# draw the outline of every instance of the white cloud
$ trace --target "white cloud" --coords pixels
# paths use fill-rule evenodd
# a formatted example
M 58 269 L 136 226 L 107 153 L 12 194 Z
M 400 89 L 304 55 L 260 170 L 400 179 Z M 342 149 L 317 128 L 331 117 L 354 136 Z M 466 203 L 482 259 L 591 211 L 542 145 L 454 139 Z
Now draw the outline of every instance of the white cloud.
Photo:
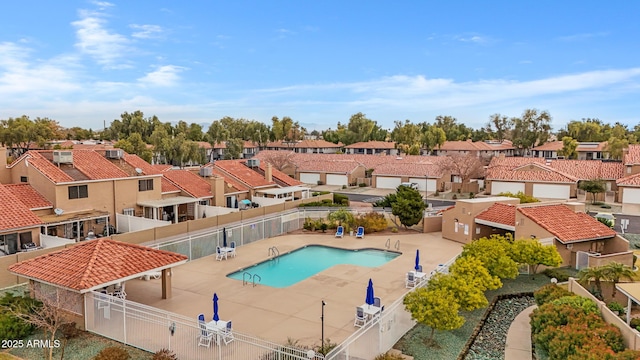
M 121 59 L 126 53 L 130 42 L 129 39 L 122 35 L 111 31 L 105 27 L 106 22 L 100 13 L 80 9 L 79 14 L 80 19 L 71 23 L 77 29 L 76 32 L 77 41 L 75 45 L 81 52 L 89 55 L 94 58 L 97 63 L 108 68 L 124 68 L 129 66 L 126 62 L 122 62 Z
M 556 38 L 557 40 L 562 41 L 568 42 L 577 41 L 587 40 L 596 37 L 604 37 L 609 35 L 609 32 L 598 32 L 594 33 L 581 33 L 564 36 L 563 36 Z
M 155 25 L 141 25 L 133 24 L 129 26 L 136 31 L 132 32 L 132 37 L 141 39 L 145 39 L 158 38 L 162 36 L 163 30 L 161 26 Z
M 146 74 L 144 77 L 138 79 L 139 83 L 146 86 L 157 86 L 166 87 L 175 85 L 178 82 L 180 78 L 178 74 L 186 69 L 183 67 L 172 65 L 166 65 L 164 66 L 160 66 L 155 70 Z

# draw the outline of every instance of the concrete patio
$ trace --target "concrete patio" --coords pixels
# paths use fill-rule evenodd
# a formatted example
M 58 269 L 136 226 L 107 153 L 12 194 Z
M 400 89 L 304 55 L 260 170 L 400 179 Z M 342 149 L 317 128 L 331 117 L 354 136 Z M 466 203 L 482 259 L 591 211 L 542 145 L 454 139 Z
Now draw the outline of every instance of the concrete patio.
M 461 252 L 461 244 L 443 239 L 440 233 L 419 233 L 384 235 L 366 235 L 363 240 L 353 237 L 335 238 L 333 233 L 315 233 L 300 232 L 255 242 L 237 249 L 237 257 L 217 262 L 214 255 L 189 262 L 174 269 L 171 280 L 173 296 L 165 301 L 161 299 L 161 280 L 133 280 L 126 283 L 127 299 L 193 318 L 202 312 L 209 321 L 213 315 L 212 298 L 214 291 L 219 295 L 220 319 L 233 321 L 233 326 L 236 331 L 280 343 L 286 342 L 289 337 L 307 345 L 319 344 L 321 335 L 321 301 L 325 300 L 325 339 L 338 344 L 357 329 L 353 326 L 355 307 L 364 303 L 368 278 L 373 279 L 376 296 L 380 297 L 383 305 L 392 303 L 406 293 L 405 273 L 413 269 L 416 249 L 420 249 L 421 263 L 425 272 L 429 272 Z M 274 288 L 263 285 L 243 285 L 242 281 L 226 278 L 227 274 L 242 269 L 269 258 L 269 248 L 275 245 L 282 254 L 306 245 L 317 244 L 351 249 L 372 248 L 385 249 L 386 239 L 391 239 L 391 251 L 396 241 L 400 239 L 400 256 L 379 267 L 372 268 L 350 265 L 335 266 L 287 288 Z

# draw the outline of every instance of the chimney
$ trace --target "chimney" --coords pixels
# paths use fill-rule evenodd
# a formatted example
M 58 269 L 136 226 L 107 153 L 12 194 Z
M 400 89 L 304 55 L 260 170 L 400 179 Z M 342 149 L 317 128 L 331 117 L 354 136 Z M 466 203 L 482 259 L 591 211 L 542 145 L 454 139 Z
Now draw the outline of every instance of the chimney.
M 11 183 L 10 171 L 7 167 L 7 149 L 3 147 L 0 147 L 0 183 L 6 184 Z
M 214 196 L 213 201 L 213 206 L 226 207 L 225 192 L 225 185 L 224 178 L 220 176 L 211 176 L 207 178 L 210 183 L 213 196 Z
M 269 163 L 267 163 L 265 167 L 265 179 L 267 182 L 271 182 L 273 181 L 272 176 L 272 165 Z

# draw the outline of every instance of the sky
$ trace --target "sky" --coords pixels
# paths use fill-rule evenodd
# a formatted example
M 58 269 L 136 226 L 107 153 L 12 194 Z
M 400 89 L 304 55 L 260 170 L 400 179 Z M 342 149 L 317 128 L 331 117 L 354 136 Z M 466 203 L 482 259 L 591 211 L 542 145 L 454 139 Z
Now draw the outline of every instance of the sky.
M 138 0 L 132 1 L 21 0 L 3 2 L 0 14 L 0 120 L 23 115 L 57 120 L 62 126 L 100 129 L 124 113 L 142 110 L 147 118 L 155 114 L 163 122 L 183 121 L 205 125 L 226 116 L 270 123 L 273 116 L 288 116 L 310 130 L 335 128 L 338 122 L 347 123 L 352 114 L 361 112 L 384 128 L 393 129 L 394 121 L 433 122 L 437 115 L 448 115 L 475 129 L 485 125 L 492 114 L 519 116 L 528 108 L 550 111 L 554 131 L 573 119 L 598 118 L 608 123 L 620 122 L 631 127 L 639 123 L 640 103 L 640 1 L 396 1 L 197 1 Z

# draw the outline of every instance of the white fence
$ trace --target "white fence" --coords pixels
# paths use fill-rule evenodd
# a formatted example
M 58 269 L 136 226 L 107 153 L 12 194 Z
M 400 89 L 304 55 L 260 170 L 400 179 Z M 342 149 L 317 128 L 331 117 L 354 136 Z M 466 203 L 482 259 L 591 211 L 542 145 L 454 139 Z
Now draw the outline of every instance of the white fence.
M 119 232 L 124 233 L 137 231 L 159 227 L 169 225 L 172 223 L 169 221 L 157 220 L 121 214 L 116 214 L 116 227 Z
M 73 244 L 76 242 L 75 239 L 70 239 L 54 236 L 52 236 L 44 234 L 40 234 L 40 243 L 43 248 L 49 248 L 67 245 L 68 244 Z
M 216 206 L 198 205 L 198 215 L 200 215 L 200 218 L 208 218 L 235 212 L 239 212 L 239 209 L 224 207 Z
M 85 293 L 85 325 L 87 330 L 126 344 L 152 352 L 164 348 L 173 351 L 180 360 L 218 359 L 237 360 L 255 359 L 260 360 L 319 360 L 324 358 L 320 353 L 311 355 L 307 349 L 299 349 L 278 344 L 233 331 L 233 341 L 227 344 L 220 342 L 219 346 L 213 340 L 210 347 L 198 346 L 200 333 L 197 320 L 141 304 L 96 292 Z

